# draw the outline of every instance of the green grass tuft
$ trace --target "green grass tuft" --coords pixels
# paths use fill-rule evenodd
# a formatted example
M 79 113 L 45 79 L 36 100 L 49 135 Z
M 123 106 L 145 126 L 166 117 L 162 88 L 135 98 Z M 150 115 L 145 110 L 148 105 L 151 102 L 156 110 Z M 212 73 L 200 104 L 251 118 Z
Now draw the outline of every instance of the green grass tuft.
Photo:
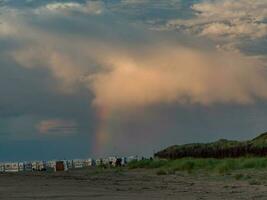
M 201 170 L 205 170 L 209 172 L 216 172 L 220 174 L 227 174 L 234 170 L 253 169 L 262 169 L 267 168 L 267 158 L 259 157 L 245 157 L 243 158 L 227 158 L 223 159 L 205 158 L 184 158 L 173 160 L 148 160 L 134 161 L 128 164 L 128 167 L 131 169 L 141 168 L 148 169 L 156 169 L 163 170 L 167 174 L 174 173 L 177 171 L 185 171 L 190 173 L 194 171 Z

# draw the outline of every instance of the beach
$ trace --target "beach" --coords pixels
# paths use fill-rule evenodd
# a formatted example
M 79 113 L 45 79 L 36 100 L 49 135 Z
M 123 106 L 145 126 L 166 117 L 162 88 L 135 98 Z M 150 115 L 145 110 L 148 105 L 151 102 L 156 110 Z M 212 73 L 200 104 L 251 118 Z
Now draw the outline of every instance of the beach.
M 23 199 L 27 200 L 36 199 L 48 200 L 55 199 L 60 200 L 73 199 L 77 200 L 94 199 L 104 200 L 109 199 L 121 199 L 134 200 L 139 199 L 143 200 L 152 199 L 163 199 L 170 200 L 179 199 L 183 200 L 218 199 L 267 199 L 267 183 L 263 178 L 267 173 L 263 171 L 258 172 L 254 177 L 240 180 L 237 178 L 238 173 L 230 175 L 211 175 L 204 173 L 189 173 L 183 172 L 170 175 L 157 175 L 156 171 L 152 170 L 140 169 L 131 170 L 125 169 L 120 170 L 116 169 L 108 169 L 104 170 L 94 169 L 83 169 L 74 171 L 49 173 L 45 172 L 14 173 L 4 174 L 0 174 L 0 199 Z M 245 172 L 252 175 L 255 172 Z

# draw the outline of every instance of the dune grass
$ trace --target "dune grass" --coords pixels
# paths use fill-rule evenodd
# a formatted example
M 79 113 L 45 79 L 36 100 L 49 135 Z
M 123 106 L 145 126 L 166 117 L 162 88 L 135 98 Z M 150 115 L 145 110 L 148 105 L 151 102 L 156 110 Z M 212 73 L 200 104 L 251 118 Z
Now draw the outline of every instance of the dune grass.
M 216 158 L 220 159 L 227 158 L 236 158 L 252 156 L 253 157 L 267 157 L 267 132 L 266 132 L 251 140 L 243 141 L 235 141 L 231 140 L 221 139 L 217 141 L 208 143 L 195 143 L 179 145 L 174 145 L 164 149 L 156 153 L 155 157 L 163 159 L 175 159 L 192 157 L 197 158 Z
M 177 171 L 184 171 L 191 172 L 199 170 L 205 170 L 209 172 L 217 172 L 221 174 L 224 174 L 234 170 L 253 169 L 260 169 L 267 168 L 267 158 L 261 157 L 246 157 L 242 158 L 227 158 L 223 159 L 203 158 L 183 158 L 175 160 L 163 160 L 159 159 L 153 160 L 148 160 L 134 161 L 128 164 L 128 167 L 131 169 L 141 168 L 150 169 L 158 169 L 159 175 L 164 174 L 169 174 L 174 173 Z

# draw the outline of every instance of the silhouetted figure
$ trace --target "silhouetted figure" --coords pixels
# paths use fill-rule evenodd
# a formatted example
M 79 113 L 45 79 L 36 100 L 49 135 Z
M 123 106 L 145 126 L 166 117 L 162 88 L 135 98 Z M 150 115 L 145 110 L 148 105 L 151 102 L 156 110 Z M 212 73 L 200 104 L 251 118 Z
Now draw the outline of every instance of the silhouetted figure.
M 117 158 L 116 161 L 116 165 L 115 163 L 116 167 L 121 167 L 122 165 L 122 159 L 121 158 Z

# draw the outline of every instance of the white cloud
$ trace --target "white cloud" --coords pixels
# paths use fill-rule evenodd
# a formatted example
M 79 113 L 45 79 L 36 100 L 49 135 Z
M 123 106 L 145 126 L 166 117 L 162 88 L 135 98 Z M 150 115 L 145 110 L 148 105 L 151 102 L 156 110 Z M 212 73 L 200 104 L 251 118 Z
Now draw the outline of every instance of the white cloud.
M 50 3 L 46 5 L 43 7 L 37 9 L 37 12 L 40 12 L 48 10 L 49 11 L 57 13 L 60 12 L 78 12 L 86 14 L 93 14 L 97 15 L 102 13 L 104 10 L 104 5 L 102 1 L 87 1 L 86 3 L 82 4 L 83 3 L 71 2 L 60 2 Z
M 167 24 L 168 27 L 188 31 L 192 33 L 206 36 L 218 39 L 222 37 L 227 38 L 236 38 L 247 37 L 253 39 L 265 37 L 267 34 L 267 26 L 266 22 L 267 14 L 267 2 L 260 0 L 219 0 L 211 1 L 207 0 L 200 3 L 194 4 L 191 9 L 194 11 L 196 16 L 193 18 L 185 20 L 170 20 Z
M 247 22 L 239 21 L 235 21 L 235 24 L 228 24 L 220 22 L 216 22 L 205 25 L 202 30 L 201 35 L 214 36 L 223 36 L 238 37 L 247 36 L 253 38 L 259 38 L 264 37 L 267 33 L 267 24 L 259 24 Z
M 66 9 L 68 10 L 79 9 L 81 8 L 81 4 L 74 2 L 69 2 L 65 3 L 51 3 L 46 5 L 46 8 L 50 10 L 66 10 Z

